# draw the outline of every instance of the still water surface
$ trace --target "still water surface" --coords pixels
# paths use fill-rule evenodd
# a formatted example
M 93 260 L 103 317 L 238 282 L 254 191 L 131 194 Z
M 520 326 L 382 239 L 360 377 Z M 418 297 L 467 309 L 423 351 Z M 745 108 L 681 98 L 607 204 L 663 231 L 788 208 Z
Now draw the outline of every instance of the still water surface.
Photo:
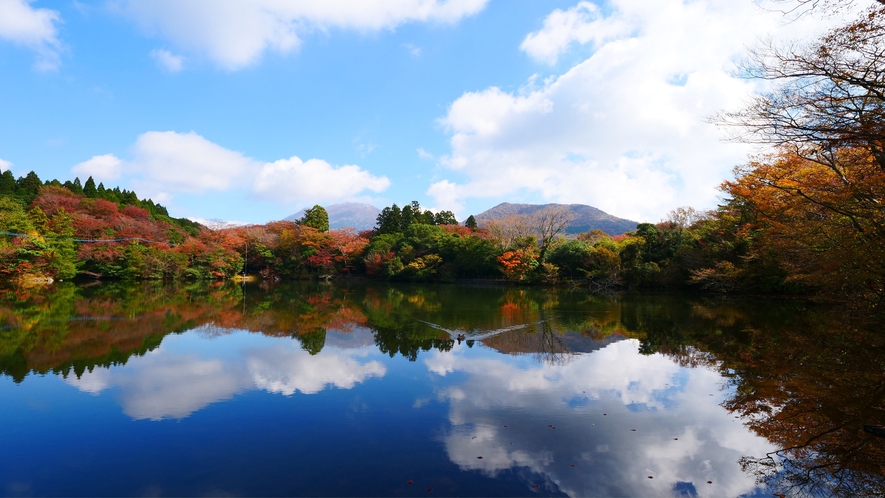
M 862 431 L 862 424 L 885 424 L 885 341 L 877 329 L 843 322 L 836 312 L 802 303 L 746 301 L 659 295 L 598 296 L 576 291 L 445 286 L 217 285 L 104 284 L 86 287 L 64 284 L 49 290 L 5 292 L 0 304 L 0 495 L 194 495 L 725 496 L 769 496 L 773 494 L 870 495 L 883 493 L 883 441 Z

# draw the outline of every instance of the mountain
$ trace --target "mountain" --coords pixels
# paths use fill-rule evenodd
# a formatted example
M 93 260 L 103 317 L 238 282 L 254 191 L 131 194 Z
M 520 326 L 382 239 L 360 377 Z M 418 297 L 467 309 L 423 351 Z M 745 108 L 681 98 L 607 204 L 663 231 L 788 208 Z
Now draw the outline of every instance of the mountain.
M 359 231 L 372 229 L 376 223 L 376 219 L 381 210 L 371 205 L 358 203 L 342 203 L 325 206 L 329 219 L 330 229 L 349 227 Z M 296 221 L 304 216 L 306 210 L 302 209 L 301 211 L 285 218 L 285 220 L 292 221 Z
M 476 221 L 481 224 L 486 221 L 503 218 L 509 215 L 530 215 L 544 208 L 550 207 L 567 206 L 576 218 L 566 227 L 566 234 L 575 234 L 596 229 L 602 230 L 612 236 L 635 230 L 637 222 L 616 217 L 589 205 L 577 204 L 564 205 L 560 204 L 519 204 L 503 203 L 475 216 Z

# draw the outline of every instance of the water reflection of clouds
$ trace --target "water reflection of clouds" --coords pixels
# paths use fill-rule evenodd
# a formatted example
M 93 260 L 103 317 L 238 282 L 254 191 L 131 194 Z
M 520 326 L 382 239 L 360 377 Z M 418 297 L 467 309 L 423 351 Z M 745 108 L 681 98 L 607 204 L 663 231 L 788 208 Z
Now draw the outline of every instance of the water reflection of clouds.
M 269 338 L 255 334 L 235 334 L 216 337 L 209 348 L 197 334 L 166 337 L 161 347 L 140 358 L 131 358 L 125 367 L 97 368 L 77 378 L 69 377 L 66 381 L 79 389 L 96 395 L 110 388 L 119 389 L 119 399 L 125 413 L 136 419 L 160 420 L 169 418 L 180 419 L 214 402 L 229 399 L 238 393 L 258 389 L 289 396 L 295 393 L 313 394 L 331 387 L 349 389 L 371 377 L 384 377 L 387 368 L 379 361 L 359 361 L 368 353 L 361 349 L 324 348 L 321 354 L 311 355 L 292 339 Z M 342 343 L 363 342 L 344 339 Z
M 567 364 L 556 366 L 526 363 L 503 357 L 492 358 L 456 348 L 451 354 L 433 353 L 424 362 L 430 371 L 442 376 L 452 373 L 468 374 L 466 379 L 439 392 L 449 403 L 449 418 L 453 428 L 442 438 L 451 460 L 465 470 L 476 470 L 492 476 L 507 469 L 525 469 L 548 480 L 536 483 L 550 491 L 559 490 L 573 496 L 602 495 L 657 495 L 736 496 L 753 492 L 756 484 L 737 466 L 737 460 L 744 454 L 763 454 L 773 448 L 763 439 L 755 436 L 720 406 L 722 378 L 708 369 L 683 369 L 662 355 L 639 356 L 637 341 L 620 341 L 591 354 L 577 356 Z

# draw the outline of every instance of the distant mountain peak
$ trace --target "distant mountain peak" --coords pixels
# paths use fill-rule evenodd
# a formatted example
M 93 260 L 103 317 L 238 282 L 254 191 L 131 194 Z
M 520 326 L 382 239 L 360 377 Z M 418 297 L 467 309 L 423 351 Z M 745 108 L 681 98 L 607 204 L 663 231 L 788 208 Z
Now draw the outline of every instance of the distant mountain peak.
M 575 217 L 566 228 L 566 234 L 575 234 L 597 229 L 601 230 L 612 236 L 635 230 L 637 222 L 617 217 L 591 206 L 583 204 L 560 204 L 556 203 L 540 204 L 524 204 L 503 202 L 475 216 L 476 221 L 481 224 L 484 222 L 503 218 L 510 215 L 529 215 L 548 207 L 568 207 Z
M 341 203 L 324 206 L 329 216 L 329 224 L 331 229 L 344 228 L 353 228 L 359 231 L 372 229 L 376 222 L 377 216 L 382 211 L 378 208 L 368 204 L 353 202 L 345 202 Z M 306 209 L 302 210 L 283 219 L 290 221 L 296 221 L 304 216 Z

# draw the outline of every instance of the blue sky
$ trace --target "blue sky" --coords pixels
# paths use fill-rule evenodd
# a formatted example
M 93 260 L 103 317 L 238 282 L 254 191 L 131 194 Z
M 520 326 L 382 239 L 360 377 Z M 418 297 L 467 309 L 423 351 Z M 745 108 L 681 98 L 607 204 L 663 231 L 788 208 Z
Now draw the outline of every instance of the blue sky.
M 173 216 L 261 223 L 282 218 L 310 205 L 356 200 L 380 206 L 417 200 L 427 208 L 454 210 L 461 219 L 503 202 L 571 202 L 589 204 L 621 217 L 655 222 L 676 206 L 715 207 L 718 185 L 753 150 L 722 141 L 722 133 L 704 120 L 715 111 L 738 107 L 760 87 L 733 76 L 734 62 L 762 37 L 796 37 L 820 29 L 822 21 L 808 17 L 785 26 L 782 15 L 762 9 L 752 0 L 611 0 L 607 2 L 536 0 L 245 1 L 240 2 L 148 0 L 86 1 L 0 0 L 0 167 L 20 176 L 33 169 L 43 179 L 94 178 L 163 202 Z

